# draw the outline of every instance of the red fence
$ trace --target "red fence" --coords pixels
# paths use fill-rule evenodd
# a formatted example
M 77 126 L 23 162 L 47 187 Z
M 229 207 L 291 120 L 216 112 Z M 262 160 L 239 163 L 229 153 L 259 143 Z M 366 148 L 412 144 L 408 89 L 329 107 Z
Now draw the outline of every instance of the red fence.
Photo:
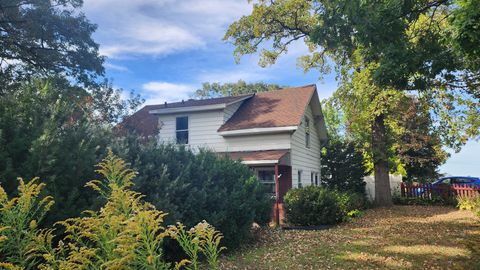
M 472 185 L 466 184 L 439 185 L 427 184 L 411 184 L 402 182 L 400 188 L 402 197 L 419 198 L 431 199 L 434 197 L 441 197 L 445 198 L 452 197 L 471 197 L 480 196 L 480 187 Z

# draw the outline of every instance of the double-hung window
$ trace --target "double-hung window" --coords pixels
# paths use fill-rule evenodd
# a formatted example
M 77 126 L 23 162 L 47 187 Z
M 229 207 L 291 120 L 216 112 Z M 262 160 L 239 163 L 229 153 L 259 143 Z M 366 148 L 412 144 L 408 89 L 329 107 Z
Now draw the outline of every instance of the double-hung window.
M 260 182 L 261 183 L 267 187 L 267 191 L 273 195 L 275 195 L 276 192 L 275 187 L 275 173 L 274 169 L 258 169 L 257 174 L 258 179 Z
M 311 119 L 307 118 L 305 120 L 305 139 L 306 147 L 309 148 L 310 148 L 310 120 Z
M 314 172 L 311 172 L 311 184 L 313 187 L 314 183 L 314 174 L 315 176 Z
M 302 182 L 302 171 L 300 170 L 298 170 L 298 188 L 302 188 L 303 187 Z
M 187 116 L 183 116 L 181 117 L 176 117 L 176 143 L 179 144 L 188 144 L 189 140 L 188 122 L 188 118 Z

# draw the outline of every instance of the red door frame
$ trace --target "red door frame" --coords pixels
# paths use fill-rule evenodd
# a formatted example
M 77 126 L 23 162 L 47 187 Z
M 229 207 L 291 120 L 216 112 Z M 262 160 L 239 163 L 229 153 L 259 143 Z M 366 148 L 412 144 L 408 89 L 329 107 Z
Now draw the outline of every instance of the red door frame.
M 280 224 L 280 219 L 279 202 L 280 198 L 279 189 L 279 181 L 278 172 L 279 172 L 278 168 L 278 164 L 275 164 L 275 207 L 274 205 L 275 213 L 275 224 L 278 225 Z

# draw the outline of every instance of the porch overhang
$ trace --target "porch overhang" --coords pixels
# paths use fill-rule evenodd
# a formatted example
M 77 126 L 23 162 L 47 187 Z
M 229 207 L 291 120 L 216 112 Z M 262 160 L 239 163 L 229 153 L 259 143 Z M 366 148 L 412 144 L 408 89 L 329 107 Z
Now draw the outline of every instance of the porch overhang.
M 285 165 L 290 165 L 290 149 L 283 149 L 281 150 L 273 150 L 251 151 L 225 152 L 221 153 L 221 154 L 228 156 L 232 159 L 236 160 L 240 160 L 243 164 L 251 166 L 272 165 L 280 164 Z

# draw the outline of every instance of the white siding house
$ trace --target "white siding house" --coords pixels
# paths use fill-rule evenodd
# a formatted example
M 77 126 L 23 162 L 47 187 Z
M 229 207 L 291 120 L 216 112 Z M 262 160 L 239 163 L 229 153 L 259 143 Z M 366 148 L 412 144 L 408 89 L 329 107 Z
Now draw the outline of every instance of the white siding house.
M 288 189 L 320 183 L 321 166 L 320 155 L 322 146 L 327 140 L 326 128 L 315 84 L 302 87 L 292 88 L 241 96 L 199 100 L 189 100 L 175 103 L 147 106 L 125 120 L 124 126 L 132 128 L 145 135 L 156 136 L 160 142 L 179 144 L 184 144 L 193 149 L 206 148 L 218 153 L 227 155 L 234 159 L 239 159 L 256 171 L 258 179 L 270 187 L 277 200 L 277 207 Z
M 313 184 L 319 185 L 318 184 L 320 180 L 321 166 L 320 154 L 321 148 L 321 142 L 319 132 L 317 127 L 318 123 L 314 123 L 312 109 L 308 106 L 302 122 L 292 136 L 291 158 L 292 174 L 293 187 L 307 186 Z M 309 139 L 307 139 L 307 122 L 310 127 L 308 128 L 309 132 Z M 307 140 L 309 140 L 308 146 L 307 144 Z M 299 176 L 301 176 L 301 183 L 299 177 Z

